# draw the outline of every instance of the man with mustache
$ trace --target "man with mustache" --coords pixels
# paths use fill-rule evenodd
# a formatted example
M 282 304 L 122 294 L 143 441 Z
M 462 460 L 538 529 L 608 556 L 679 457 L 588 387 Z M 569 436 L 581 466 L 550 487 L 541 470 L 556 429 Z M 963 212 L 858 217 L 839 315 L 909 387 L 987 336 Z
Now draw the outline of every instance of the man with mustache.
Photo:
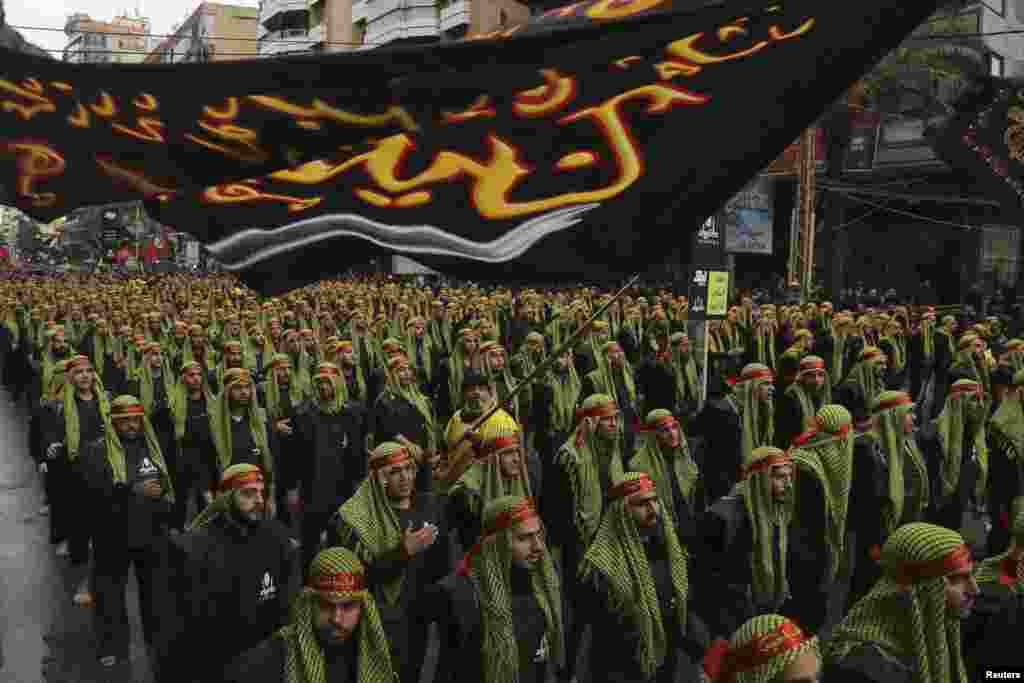
M 648 681 L 668 682 L 677 680 L 681 663 L 678 652 L 681 648 L 693 659 L 699 659 L 710 643 L 704 623 L 691 607 L 687 549 L 679 543 L 673 526 L 663 514 L 655 482 L 644 473 L 628 472 L 608 491 L 609 506 L 579 568 L 584 599 L 577 604 L 581 622 L 592 624 L 593 634 L 589 662 L 590 669 L 599 680 L 617 683 Z
M 702 610 L 714 635 L 722 637 L 732 633 L 745 621 L 759 614 L 777 612 L 789 600 L 790 590 L 787 572 L 790 558 L 787 552 L 787 540 L 794 513 L 793 462 L 783 450 L 770 446 L 763 446 L 753 450 L 744 462 L 741 481 L 730 494 L 712 505 L 706 514 L 703 530 L 707 561 L 702 563 L 706 572 L 698 585 L 716 586 L 716 591 L 707 597 Z
M 525 683 L 545 683 L 550 673 L 561 674 L 564 681 L 564 604 L 557 568 L 546 546 L 544 529 L 532 498 L 516 495 L 494 497 L 483 508 L 481 532 L 455 573 L 445 578 L 440 585 L 443 590 L 438 617 L 441 630 L 442 652 L 438 672 L 434 680 L 458 683 L 500 683 L 506 681 Z
M 241 368 L 233 368 L 224 373 L 224 388 L 210 414 L 210 429 L 213 442 L 218 470 L 222 474 L 233 464 L 249 464 L 261 467 L 268 491 L 265 498 L 272 518 L 275 511 L 273 464 L 272 454 L 269 448 L 265 413 L 255 400 L 255 388 L 248 370 Z
M 777 403 L 775 413 L 775 445 L 784 449 L 789 448 L 795 438 L 811 427 L 817 411 L 823 406 L 830 402 L 830 390 L 824 360 L 818 356 L 804 356 L 800 362 L 796 380 L 784 392 Z
M 125 594 L 129 571 L 133 567 L 138 584 L 144 641 L 151 648 L 160 644 L 156 637 L 160 623 L 159 597 L 164 588 L 161 579 L 167 559 L 167 533 L 172 520 L 173 486 L 155 433 L 141 402 L 133 396 L 121 396 L 110 403 L 108 423 L 102 438 L 82 445 L 79 470 L 92 499 L 87 503 L 93 511 L 89 518 L 95 553 L 92 582 L 96 597 L 95 628 L 101 665 L 108 668 L 129 656 L 130 633 Z
M 234 661 L 223 680 L 227 683 L 278 683 L 344 681 L 351 683 L 393 683 L 394 676 L 388 652 L 388 642 L 382 627 L 376 599 L 370 590 L 366 567 L 352 551 L 332 546 L 320 552 L 313 561 L 305 587 L 295 600 L 288 625 Z
M 970 551 L 960 534 L 952 530 L 926 523 L 910 523 L 897 529 L 881 549 L 879 559 L 883 574 L 872 590 L 854 606 L 834 631 L 826 650 L 825 679 L 831 683 L 967 683 L 968 675 L 961 654 L 961 622 L 970 616 L 979 592 L 978 585 L 972 575 L 973 563 Z
M 386 441 L 380 444 L 370 453 L 367 476 L 352 497 L 342 505 L 328 525 L 328 544 L 350 548 L 366 561 L 372 579 L 370 587 L 380 607 L 381 618 L 390 648 L 393 668 L 398 672 L 401 683 L 419 682 L 426 650 L 427 624 L 424 618 L 426 589 L 449 573 L 450 567 L 447 524 L 444 519 L 442 502 L 432 494 L 415 490 L 417 463 L 407 447 L 399 443 Z
M 234 657 L 257 645 L 287 622 L 288 607 L 296 589 L 295 580 L 300 576 L 296 549 L 281 523 L 267 518 L 266 487 L 261 468 L 250 464 L 237 464 L 227 468 L 221 478 L 217 497 L 189 526 L 189 532 L 174 538 L 174 545 L 182 554 L 184 582 L 178 586 L 183 614 L 180 632 L 171 644 L 174 659 L 183 665 L 179 673 L 185 681 L 218 682 L 224 681 L 224 668 Z

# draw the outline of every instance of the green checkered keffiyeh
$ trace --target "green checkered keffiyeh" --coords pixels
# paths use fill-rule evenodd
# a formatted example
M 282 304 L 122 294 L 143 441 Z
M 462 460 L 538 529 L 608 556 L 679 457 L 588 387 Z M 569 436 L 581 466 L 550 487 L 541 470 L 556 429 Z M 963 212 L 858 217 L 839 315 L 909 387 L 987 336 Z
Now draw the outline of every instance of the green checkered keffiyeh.
M 702 681 L 716 683 L 775 683 L 781 681 L 784 670 L 806 652 L 811 652 L 820 657 L 818 637 L 807 637 L 796 623 L 778 614 L 763 614 L 748 620 L 733 634 L 729 641 L 717 641 L 704 661 L 704 674 Z
M 946 601 L 943 563 L 956 556 L 964 567 L 969 566 L 969 552 L 960 533 L 928 523 L 912 523 L 901 526 L 888 538 L 881 551 L 882 577 L 865 597 L 855 604 L 846 617 L 834 630 L 828 647 L 827 658 L 840 661 L 860 645 L 874 644 L 891 657 L 912 659 L 916 662 L 913 683 L 951 683 L 954 670 L 958 673 L 958 683 L 968 683 L 961 655 L 960 618 L 949 613 Z
M 371 465 L 369 473 L 352 496 L 340 508 L 340 525 L 338 535 L 343 545 L 351 547 L 362 560 L 370 565 L 378 558 L 398 547 L 402 540 L 402 533 L 397 515 L 372 464 L 374 459 L 391 457 L 406 449 L 400 444 L 393 442 L 382 442 L 370 454 Z M 404 583 L 404 573 L 381 586 L 386 604 L 392 606 L 398 603 Z
M 313 400 L 319 412 L 329 415 L 337 415 L 343 412 L 348 397 L 346 384 L 340 375 L 340 371 L 335 364 L 328 363 L 321 363 L 313 377 Z M 320 384 L 324 382 L 329 382 L 334 388 L 333 397 L 325 402 L 321 397 Z
M 1015 338 L 1008 341 L 1006 346 L 1008 350 L 1008 356 L 1010 364 L 1013 369 L 1014 373 L 1024 370 L 1024 340 Z
M 816 478 L 822 486 L 825 502 L 824 513 L 827 519 L 826 540 L 829 550 L 829 577 L 835 579 L 844 553 L 849 497 L 852 480 L 852 461 L 856 434 L 852 429 L 852 416 L 846 408 L 833 404 L 823 406 L 815 418 L 817 429 L 805 442 L 794 447 L 790 454 L 796 467 Z
M 1024 454 L 1024 405 L 1014 393 L 1010 393 L 1004 399 L 989 422 L 989 433 L 997 443 L 1001 441 L 1008 441 L 1011 447 L 1004 449 L 1008 457 L 1020 463 L 1021 454 Z M 1014 376 L 1013 382 L 1015 386 L 1024 385 L 1024 371 L 1017 371 Z
M 232 416 L 230 408 L 229 388 L 237 382 L 251 382 L 249 371 L 241 368 L 234 368 L 225 373 L 225 381 L 223 389 L 215 401 L 210 404 L 213 409 L 209 411 L 209 420 L 212 438 L 216 453 L 218 466 L 221 471 L 226 470 L 232 463 L 233 456 L 232 437 Z M 273 459 L 267 442 L 266 414 L 256 401 L 254 396 L 246 412 L 247 421 L 257 448 L 259 448 L 263 459 L 262 466 L 267 483 L 268 495 L 273 496 Z
M 750 558 L 754 595 L 757 605 L 774 608 L 782 604 L 790 594 L 786 568 L 786 562 L 788 542 L 788 528 L 794 513 L 794 500 L 791 489 L 785 498 L 778 500 L 772 494 L 771 471 L 776 466 L 791 465 L 792 461 L 784 451 L 768 445 L 754 450 L 744 462 L 744 479 L 735 486 L 734 492 L 742 497 L 752 529 L 753 546 Z M 772 544 L 774 535 L 772 527 L 778 527 L 779 544 L 778 557 L 783 560 L 776 565 Z
M 498 411 L 480 427 L 479 432 L 482 439 L 480 456 L 466 471 L 454 485 L 452 491 L 462 488 L 475 494 L 472 498 L 478 507 L 472 512 L 482 514 L 488 503 L 496 498 L 510 495 L 528 497 L 532 497 L 521 430 L 514 418 L 503 411 Z M 520 448 L 520 469 L 519 476 L 513 479 L 506 479 L 502 474 L 498 454 L 509 448 Z
M 741 457 L 745 461 L 756 448 L 772 444 L 774 437 L 774 401 L 763 401 L 758 394 L 761 386 L 772 381 L 771 377 L 757 377 L 766 373 L 771 373 L 770 369 L 760 364 L 748 364 L 742 371 L 741 376 L 734 389 L 742 421 L 741 448 Z
M 603 499 L 598 458 L 608 459 L 610 479 L 613 484 L 621 480 L 624 472 L 619 438 L 607 445 L 587 426 L 588 414 L 615 408 L 614 398 L 605 394 L 594 394 L 585 400 L 581 408 L 581 418 L 576 430 L 563 445 L 556 456 L 556 464 L 565 470 L 575 505 L 574 518 L 579 540 L 585 545 L 592 539 L 598 528 L 603 510 Z
M 545 382 L 552 390 L 551 421 L 551 430 L 556 433 L 570 432 L 575 424 L 575 407 L 582 383 L 571 358 L 568 367 L 564 373 L 554 368 L 547 376 Z
M 896 391 L 885 391 L 880 394 L 874 403 L 875 427 L 868 435 L 879 444 L 885 454 L 888 474 L 887 495 L 882 514 L 887 533 L 892 533 L 908 513 L 910 518 L 919 519 L 928 505 L 930 497 L 930 486 L 927 468 L 919 451 L 915 436 L 906 433 L 905 424 L 906 416 L 915 409 L 908 393 Z M 917 510 L 905 510 L 905 493 L 904 458 L 910 458 L 915 476 L 912 486 L 917 502 Z
M 437 429 L 433 403 L 424 395 L 415 379 L 408 384 L 403 384 L 397 375 L 398 365 L 408 364 L 408 360 L 404 355 L 389 360 L 385 369 L 385 392 L 402 398 L 415 407 L 417 411 L 424 420 L 427 443 L 418 445 L 429 451 L 437 450 Z
M 691 352 L 684 352 L 678 347 L 678 343 L 687 335 L 680 332 L 670 335 L 670 341 L 672 348 L 672 360 L 671 364 L 678 398 L 689 396 L 693 399 L 700 398 L 702 387 L 699 380 L 695 361 Z
M 674 515 L 676 503 L 672 486 L 668 479 L 669 459 L 677 461 L 674 470 L 676 483 L 685 500 L 686 505 L 694 512 L 694 502 L 691 495 L 695 484 L 699 478 L 699 468 L 691 456 L 685 433 L 669 411 L 660 409 L 649 412 L 640 438 L 637 452 L 629 464 L 631 470 L 646 473 L 656 482 L 659 498 L 664 504 L 668 515 Z M 676 424 L 680 432 L 680 446 L 668 453 L 659 443 L 657 430 L 660 426 L 670 422 Z
M 884 354 L 878 349 L 874 347 L 865 347 L 861 354 L 861 359 L 854 366 L 850 372 L 848 381 L 860 386 L 869 405 L 886 388 L 877 374 L 876 367 L 884 358 Z
M 633 376 L 633 370 L 628 360 L 624 360 L 622 368 L 617 368 L 612 365 L 607 356 L 610 351 L 620 348 L 617 342 L 608 341 L 604 343 L 595 354 L 598 367 L 587 376 L 598 393 L 606 394 L 615 398 L 617 405 L 635 405 L 637 400 L 637 393 Z M 622 397 L 618 396 L 618 385 L 613 375 L 620 371 L 628 396 Z
M 663 536 L 668 556 L 677 620 L 677 624 L 664 624 L 654 582 L 636 523 L 629 508 L 630 486 L 649 479 L 645 473 L 627 472 L 619 485 L 613 485 L 608 509 L 589 548 L 580 563 L 579 572 L 581 579 L 585 580 L 597 573 L 607 581 L 611 609 L 629 618 L 640 633 L 640 637 L 636 659 L 646 677 L 651 677 L 663 663 L 670 643 L 669 628 L 678 628 L 680 634 L 685 630 L 688 592 L 688 554 L 679 542 L 672 524 L 663 524 Z M 623 491 L 623 496 L 616 492 L 620 486 Z
M 963 379 L 954 382 L 941 413 L 934 421 L 937 428 L 943 453 L 941 466 L 942 496 L 946 499 L 956 491 L 959 483 L 964 443 L 972 443 L 976 451 L 979 467 L 979 474 L 974 495 L 980 499 L 984 499 L 987 488 L 988 468 L 988 451 L 985 432 L 986 401 L 981 397 L 981 384 L 972 380 Z M 975 428 L 973 434 L 966 433 L 969 424 Z
M 202 374 L 202 367 L 198 362 L 190 361 L 182 366 L 178 381 L 174 385 L 168 396 L 171 411 L 175 424 L 175 441 L 180 441 L 185 437 L 189 398 L 188 389 L 184 382 L 183 378 L 186 371 L 192 368 L 200 369 L 200 376 L 203 377 L 202 393 L 207 405 L 208 415 L 215 400 L 210 393 L 206 383 L 205 378 Z
M 238 501 L 239 489 L 235 488 L 224 489 L 225 484 L 233 478 L 260 471 L 258 467 L 250 464 L 240 463 L 227 468 L 222 475 L 220 480 L 221 490 L 213 501 L 204 508 L 188 526 L 187 531 L 194 531 L 207 528 L 216 520 L 226 515 L 233 510 L 239 510 Z
M 515 527 L 505 527 L 502 522 L 515 518 L 518 512 L 528 512 L 529 499 L 522 496 L 500 496 L 488 502 L 483 511 L 483 536 L 459 571 L 468 575 L 475 587 L 480 603 L 483 635 L 482 639 L 483 683 L 516 683 L 519 679 L 518 646 L 515 637 L 510 592 L 512 563 L 509 537 Z M 560 668 L 564 658 L 564 629 L 560 581 L 549 552 L 545 550 L 542 558 L 530 570 L 534 596 L 545 618 L 546 630 L 544 638 L 551 659 Z
M 76 389 L 72 382 L 67 377 L 62 394 L 63 412 L 65 427 L 65 451 L 69 460 L 73 462 L 77 459 L 80 448 L 81 431 L 76 398 Z M 100 378 L 96 374 L 93 392 L 98 402 L 100 417 L 106 424 L 110 411 L 110 403 Z M 75 361 L 74 357 L 68 361 Z
M 374 598 L 367 588 L 366 569 L 357 557 L 347 549 L 334 547 L 323 550 L 314 559 L 309 571 L 307 585 L 296 598 L 291 609 L 290 623 L 274 635 L 285 642 L 285 683 L 327 683 L 328 675 L 326 659 L 317 636 L 318 603 L 322 599 L 333 601 L 358 599 L 362 604 L 362 615 L 356 633 L 358 683 L 394 683 L 395 678 L 388 644 Z
M 1024 546 L 1024 497 L 1016 497 L 1011 507 L 1010 525 L 1011 537 L 1013 542 L 1010 548 L 1002 554 L 988 558 L 978 565 L 974 573 L 975 578 L 979 585 L 999 583 L 1018 594 L 1024 594 L 1024 562 L 1014 561 L 1014 551 Z
M 127 483 L 128 477 L 124 447 L 114 426 L 119 413 L 127 409 L 142 407 L 141 403 L 136 397 L 124 395 L 116 398 L 110 403 L 110 416 L 105 418 L 104 436 L 106 456 L 112 472 L 114 483 Z M 173 483 L 170 477 L 157 436 L 148 416 L 143 413 L 142 417 L 144 438 L 147 446 L 149 459 L 160 471 L 160 482 L 167 500 L 174 501 Z
M 291 359 L 287 354 L 279 353 L 273 355 L 267 366 L 266 378 L 263 384 L 264 388 L 265 408 L 268 418 L 273 421 L 281 419 L 286 413 L 285 407 L 282 403 L 281 389 L 276 376 L 275 364 L 288 363 L 289 381 L 289 398 L 293 406 L 299 405 L 303 399 L 295 380 L 295 371 L 291 364 Z
M 139 385 L 140 398 L 148 413 L 152 412 L 156 392 L 155 385 L 157 379 L 154 375 L 153 369 L 145 359 L 149 355 L 145 353 L 143 362 L 136 372 L 135 376 Z M 165 395 L 170 402 L 175 386 L 175 379 L 168 362 L 165 358 L 161 364 L 159 381 L 163 382 Z

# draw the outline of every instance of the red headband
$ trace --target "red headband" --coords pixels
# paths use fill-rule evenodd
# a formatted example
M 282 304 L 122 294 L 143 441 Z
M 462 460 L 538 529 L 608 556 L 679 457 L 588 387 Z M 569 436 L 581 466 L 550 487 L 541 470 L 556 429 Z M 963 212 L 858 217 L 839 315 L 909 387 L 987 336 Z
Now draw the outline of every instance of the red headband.
M 948 398 L 955 398 L 963 394 L 974 394 L 980 397 L 982 394 L 982 387 L 979 383 L 974 385 L 957 387 L 952 388 Z
M 612 501 L 642 493 L 656 490 L 656 486 L 654 480 L 644 473 L 641 473 L 639 478 L 632 480 L 622 481 L 611 488 L 609 492 L 609 500 Z
M 767 456 L 749 465 L 742 468 L 743 475 L 743 479 L 749 478 L 752 475 L 760 471 L 768 469 L 774 466 L 787 465 L 792 464 L 791 458 L 783 452 Z
M 340 376 L 340 371 L 338 368 L 331 366 L 321 366 L 317 368 L 317 376 Z
M 226 344 L 225 345 L 224 349 L 226 353 L 238 353 L 242 352 L 242 345 L 238 342 L 233 341 Z
M 740 381 L 747 381 L 760 380 L 762 379 L 771 381 L 775 379 L 772 371 L 767 369 L 762 370 L 755 370 L 748 373 L 747 372 L 741 373 Z
M 325 593 L 355 593 L 364 591 L 366 587 L 365 572 L 340 572 L 335 574 L 311 577 L 308 586 L 318 592 Z
M 279 359 L 272 362 L 270 367 L 273 369 L 284 368 L 291 368 L 291 361 L 288 359 Z
M 485 457 L 509 448 L 518 448 L 521 444 L 519 434 L 515 433 L 498 437 L 485 444 L 480 454 L 480 457 Z
M 253 470 L 240 473 L 222 482 L 220 486 L 220 491 L 226 491 L 242 489 L 252 484 L 257 483 L 264 482 L 264 478 L 261 471 L 257 470 Z
M 140 404 L 138 405 L 119 406 L 113 408 L 110 417 L 114 419 L 122 417 L 128 417 L 141 416 L 145 415 L 145 407 Z
M 496 536 L 499 532 L 508 530 L 524 522 L 539 516 L 532 498 L 526 496 L 520 504 L 507 511 L 498 514 L 490 524 L 484 526 L 480 540 L 467 551 L 459 565 L 457 570 L 460 575 L 468 576 L 472 565 L 472 560 L 481 550 L 484 542 Z
M 587 417 L 594 417 L 598 418 L 603 417 L 617 416 L 619 412 L 618 408 L 613 401 L 596 405 L 586 410 L 581 409 L 577 411 L 577 421 Z
M 371 458 L 370 463 L 371 468 L 376 471 L 389 466 L 401 464 L 409 460 L 412 457 L 407 449 L 401 448 L 385 456 L 379 456 L 375 458 Z
M 339 341 L 336 347 L 337 351 L 348 350 L 353 350 L 353 345 L 351 341 Z
M 820 359 L 806 359 L 800 362 L 800 372 L 806 372 L 824 370 L 825 368 L 824 361 Z
M 956 572 L 968 571 L 973 564 L 969 547 L 965 544 L 959 546 L 945 556 L 936 560 L 916 562 L 911 561 L 899 563 L 891 572 L 891 577 L 899 584 L 904 586 L 944 576 Z
M 874 412 L 878 412 L 904 405 L 912 404 L 912 398 L 907 394 L 903 393 L 898 397 L 896 397 L 882 401 L 880 401 Z
M 739 647 L 726 651 L 722 667 L 722 676 L 726 681 L 733 675 L 760 667 L 782 654 L 798 647 L 809 639 L 798 626 L 790 621 L 786 621 L 768 633 L 755 637 L 749 642 Z
M 666 415 L 658 418 L 653 425 L 643 424 L 638 427 L 637 431 L 644 433 L 656 432 L 663 427 L 670 426 L 678 423 L 674 417 L 670 415 Z
M 77 356 L 70 359 L 66 366 L 68 371 L 75 369 L 83 365 L 89 365 L 90 361 L 88 357 L 84 356 Z

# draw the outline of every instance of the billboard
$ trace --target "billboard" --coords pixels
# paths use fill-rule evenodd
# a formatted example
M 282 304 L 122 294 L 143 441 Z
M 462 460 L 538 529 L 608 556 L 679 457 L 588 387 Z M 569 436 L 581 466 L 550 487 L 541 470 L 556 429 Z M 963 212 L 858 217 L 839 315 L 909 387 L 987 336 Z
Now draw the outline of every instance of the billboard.
M 734 253 L 772 254 L 773 236 L 773 218 L 774 182 L 770 177 L 760 176 L 742 191 L 727 202 L 723 212 L 723 221 L 726 252 Z

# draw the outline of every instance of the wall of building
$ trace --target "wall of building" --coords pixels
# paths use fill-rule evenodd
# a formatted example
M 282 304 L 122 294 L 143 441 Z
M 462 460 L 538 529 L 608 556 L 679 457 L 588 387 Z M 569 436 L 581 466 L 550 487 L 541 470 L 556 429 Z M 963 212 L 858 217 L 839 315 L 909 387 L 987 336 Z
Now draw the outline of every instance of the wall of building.
M 249 54 L 256 52 L 256 43 L 259 12 L 257 8 L 228 5 L 209 4 L 212 10 L 210 34 L 215 37 L 210 41 L 213 47 L 212 61 L 225 61 L 250 58 Z M 246 53 L 246 55 L 237 55 L 231 53 Z M 242 40 L 229 40 L 233 38 Z
M 470 33 L 485 33 L 524 23 L 529 19 L 530 13 L 528 6 L 515 0 L 467 0 L 471 3 L 470 20 Z

